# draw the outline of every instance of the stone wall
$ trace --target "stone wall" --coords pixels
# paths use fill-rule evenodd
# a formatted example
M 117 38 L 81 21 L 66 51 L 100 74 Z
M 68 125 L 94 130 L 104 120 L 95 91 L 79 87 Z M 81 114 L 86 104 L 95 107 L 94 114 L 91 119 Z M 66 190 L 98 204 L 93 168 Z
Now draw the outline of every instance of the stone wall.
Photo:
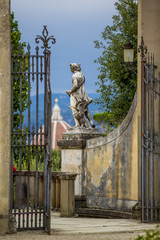
M 118 128 L 114 131 L 104 137 L 96 138 L 88 140 L 86 145 L 87 157 L 87 186 L 86 190 L 87 206 L 90 207 L 97 207 L 109 209 L 116 209 L 126 211 L 130 211 L 132 207 L 138 200 L 138 132 L 137 102 L 137 96 L 136 94 L 129 112 L 126 117 Z
M 0 0 L 0 202 L 1 200 L 0 209 L 0 234 L 4 233 L 8 231 L 8 224 L 9 202 L 9 197 L 10 175 L 10 162 L 11 160 L 10 155 L 10 151 L 11 147 L 10 142 L 11 135 L 10 131 L 11 127 L 10 123 L 11 109 L 10 107 L 11 101 L 10 102 L 11 96 L 11 70 L 10 66 L 11 60 L 10 45 L 11 47 L 10 34 L 10 0 Z
M 138 0 L 138 45 L 142 44 L 141 43 L 141 38 L 143 35 L 144 42 L 147 47 L 148 51 L 148 53 L 153 53 L 156 67 L 155 70 L 156 77 L 159 77 L 160 67 L 160 26 L 159 28 L 160 22 L 160 1 L 158 0 Z M 138 117 L 140 123 L 141 115 L 141 58 L 139 53 L 138 55 L 138 70 L 137 91 L 137 105 Z M 138 148 L 139 176 L 139 196 L 139 200 L 141 200 L 141 149 L 141 144 L 139 144 Z M 158 130 L 159 123 L 159 120 L 155 118 L 155 125 Z M 139 140 L 141 137 L 141 128 L 139 123 Z M 157 104 L 156 107 L 158 107 Z M 156 184 L 159 185 L 159 183 Z

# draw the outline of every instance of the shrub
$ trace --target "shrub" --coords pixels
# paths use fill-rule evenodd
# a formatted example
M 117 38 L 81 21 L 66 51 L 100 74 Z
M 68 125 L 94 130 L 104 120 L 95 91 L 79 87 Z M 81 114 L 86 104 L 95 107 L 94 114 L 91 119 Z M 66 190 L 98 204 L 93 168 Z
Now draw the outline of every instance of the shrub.
M 147 233 L 143 236 L 138 235 L 138 237 L 134 240 L 160 240 L 160 229 L 158 225 L 155 229 L 151 230 L 148 230 L 144 232 Z

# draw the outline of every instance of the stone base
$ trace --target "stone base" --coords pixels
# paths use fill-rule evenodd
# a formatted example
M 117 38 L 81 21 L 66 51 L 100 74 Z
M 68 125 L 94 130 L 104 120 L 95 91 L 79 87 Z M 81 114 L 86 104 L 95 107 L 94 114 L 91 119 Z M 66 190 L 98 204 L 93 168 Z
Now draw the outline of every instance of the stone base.
M 16 233 L 17 231 L 17 226 L 15 216 L 11 214 L 10 214 L 6 216 L 0 216 L 0 234 L 12 233 Z
M 93 196 L 88 196 L 86 197 L 87 201 L 87 207 L 92 208 L 100 208 L 109 210 L 113 210 L 127 212 L 132 212 L 132 207 L 136 205 L 137 201 L 122 199 L 110 198 L 98 196 L 99 197 Z
M 122 218 L 127 219 L 132 219 L 132 213 L 128 212 L 119 211 L 113 210 L 100 209 L 88 208 L 80 208 L 79 210 L 78 208 L 76 213 L 77 213 L 79 217 L 90 217 L 99 218 L 114 219 L 118 219 Z
M 87 206 L 86 201 L 86 197 L 82 195 L 83 196 L 78 195 L 76 196 L 75 197 L 75 210 L 78 209 L 82 208 L 86 208 Z
M 88 139 L 97 138 L 103 135 L 99 133 L 97 129 L 85 128 L 71 128 L 73 129 L 69 129 L 67 133 L 63 133 L 63 139 L 59 141 L 58 140 L 58 145 L 61 149 L 62 157 L 62 171 L 65 172 L 73 172 L 77 173 L 77 177 L 75 183 L 75 194 L 80 196 L 85 195 L 86 191 L 87 181 L 86 177 L 87 165 L 87 159 L 86 144 Z
M 0 234 L 6 234 L 8 231 L 8 216 L 0 216 Z
M 134 219 L 141 220 L 141 210 L 142 212 L 141 203 L 139 202 L 135 204 L 132 208 L 132 218 Z
M 17 231 L 17 225 L 15 216 L 11 214 L 9 214 L 9 218 L 8 229 L 8 233 L 16 233 Z

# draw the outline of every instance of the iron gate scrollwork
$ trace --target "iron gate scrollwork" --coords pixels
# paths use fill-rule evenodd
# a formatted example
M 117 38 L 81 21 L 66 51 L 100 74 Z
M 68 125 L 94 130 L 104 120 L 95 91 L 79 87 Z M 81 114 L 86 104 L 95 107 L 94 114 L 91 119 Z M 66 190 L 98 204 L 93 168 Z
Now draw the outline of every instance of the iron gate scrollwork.
M 149 53 L 147 57 L 145 57 L 146 49 L 144 46 L 143 38 L 142 37 L 141 51 L 141 55 L 142 59 L 141 66 L 142 74 L 141 81 L 141 91 L 142 117 L 141 129 L 142 133 L 142 156 L 141 167 L 142 179 L 141 177 L 142 185 L 142 218 L 142 222 L 160 222 L 160 80 L 156 75 L 156 69 L 154 61 L 154 55 Z
M 31 48 L 29 43 L 27 47 L 27 53 L 24 53 L 22 45 L 20 44 L 18 53 L 14 55 L 12 51 L 11 62 L 12 69 L 11 76 L 12 83 L 11 94 L 12 103 L 11 122 L 11 179 L 10 202 L 10 214 L 14 214 L 16 218 L 18 230 L 31 229 L 44 229 L 50 234 L 50 217 L 51 185 L 51 98 L 50 75 L 50 48 L 48 45 L 50 39 L 54 45 L 55 41 L 54 36 L 48 37 L 48 32 L 45 25 L 41 36 L 37 34 L 36 41 L 38 44 L 40 39 L 43 43 L 42 48 L 44 49 L 42 55 L 38 46 L 36 48 L 36 54 L 31 55 Z M 32 106 L 31 93 L 32 89 L 36 89 L 35 102 L 36 102 L 34 111 L 36 118 L 35 122 L 32 124 L 33 111 Z M 39 107 L 41 103 L 43 105 L 44 123 L 40 125 Z M 43 103 L 39 101 L 39 92 L 43 90 L 44 98 Z M 13 165 L 16 165 L 17 172 L 13 173 Z M 39 172 L 40 164 L 43 171 Z M 43 187 L 39 186 L 43 181 Z M 24 123 L 24 116 L 25 118 L 25 126 Z

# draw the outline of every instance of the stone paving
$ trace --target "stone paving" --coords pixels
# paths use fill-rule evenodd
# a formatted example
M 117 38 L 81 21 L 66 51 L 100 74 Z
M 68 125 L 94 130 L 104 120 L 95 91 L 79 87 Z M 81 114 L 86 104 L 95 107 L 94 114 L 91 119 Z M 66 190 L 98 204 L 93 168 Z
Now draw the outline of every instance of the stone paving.
M 35 231 L 37 232 L 31 231 L 26 231 L 24 232 L 19 232 L 15 234 L 10 235 L 6 235 L 0 236 L 0 240 L 133 240 L 137 237 L 137 233 L 111 233 L 105 234 L 107 233 L 97 234 L 76 234 L 58 235 L 50 235 L 50 236 L 46 234 L 42 231 Z
M 51 226 L 52 230 L 52 235 L 48 235 L 43 231 L 28 231 L 18 232 L 15 234 L 0 235 L 0 240 L 6 240 L 11 239 L 16 240 L 44 240 L 42 239 L 49 240 L 117 240 L 132 240 L 136 238 L 140 234 L 144 234 L 144 230 L 156 228 L 157 224 L 143 224 L 138 221 L 131 219 L 111 219 L 89 218 L 81 218 L 77 217 L 67 218 L 61 218 L 59 213 L 52 213 L 52 222 Z

